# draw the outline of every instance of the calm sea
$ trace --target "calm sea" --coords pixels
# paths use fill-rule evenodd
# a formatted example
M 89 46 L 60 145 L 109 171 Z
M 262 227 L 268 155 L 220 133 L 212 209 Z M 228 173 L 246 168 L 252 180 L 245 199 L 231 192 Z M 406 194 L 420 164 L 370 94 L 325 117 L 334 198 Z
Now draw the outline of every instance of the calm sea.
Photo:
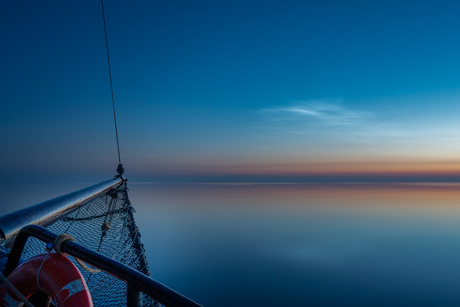
M 137 183 L 129 182 L 130 198 L 137 211 L 136 220 L 141 231 L 153 278 L 206 306 L 460 306 L 460 185 L 456 184 L 204 184 L 191 183 L 183 184 Z M 63 185 L 49 189 L 51 185 L 29 185 L 29 193 L 14 194 L 23 189 L 18 185 L 0 185 L 0 191 L 6 200 L 0 214 L 72 191 Z

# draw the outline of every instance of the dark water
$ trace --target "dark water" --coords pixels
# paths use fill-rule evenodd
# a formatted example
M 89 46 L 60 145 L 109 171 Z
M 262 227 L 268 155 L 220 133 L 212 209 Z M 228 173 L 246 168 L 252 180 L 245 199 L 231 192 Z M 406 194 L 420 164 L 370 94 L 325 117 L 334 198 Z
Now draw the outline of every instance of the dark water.
M 131 201 L 137 210 L 136 218 L 147 253 L 153 278 L 207 306 L 459 306 L 460 300 L 460 185 L 452 184 L 187 184 L 134 183 L 129 183 Z M 29 186 L 30 194 L 14 194 L 22 190 L 20 186 L 0 186 L 0 190 L 9 206 L 2 206 L 2 213 L 64 193 L 70 192 L 75 189 L 61 184 L 50 191 L 51 186 Z
M 153 277 L 207 306 L 459 306 L 460 300 L 460 185 L 444 184 L 402 184 L 370 185 L 346 184 L 328 185 L 306 184 L 169 184 L 130 184 L 131 200 L 138 209 L 137 219 L 147 251 Z

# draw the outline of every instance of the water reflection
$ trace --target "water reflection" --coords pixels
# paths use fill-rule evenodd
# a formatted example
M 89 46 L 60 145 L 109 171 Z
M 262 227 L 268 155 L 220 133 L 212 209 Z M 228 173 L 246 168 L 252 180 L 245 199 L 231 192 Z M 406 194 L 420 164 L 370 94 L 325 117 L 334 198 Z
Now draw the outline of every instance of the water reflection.
M 246 184 L 178 184 L 130 183 L 130 198 L 138 210 L 137 219 L 147 251 L 153 277 L 208 306 L 273 306 L 277 305 L 354 306 L 404 306 L 459 305 L 460 297 L 456 289 L 460 281 L 460 247 L 458 240 L 460 233 L 460 193 L 456 184 Z
M 460 283 L 460 184 L 183 184 L 137 183 L 129 182 L 130 198 L 137 211 L 135 217 L 141 231 L 152 273 L 152 277 L 207 306 L 442 306 L 460 305 L 458 290 Z M 91 185 L 79 182 L 78 186 L 58 185 L 0 185 L 4 203 L 0 209 L 3 214 Z

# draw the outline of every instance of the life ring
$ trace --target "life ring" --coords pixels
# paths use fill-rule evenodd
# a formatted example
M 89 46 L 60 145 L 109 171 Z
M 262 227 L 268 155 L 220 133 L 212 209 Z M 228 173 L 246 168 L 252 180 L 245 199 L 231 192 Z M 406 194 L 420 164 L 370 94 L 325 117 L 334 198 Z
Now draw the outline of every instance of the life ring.
M 28 260 L 15 269 L 8 277 L 8 279 L 18 291 L 28 298 L 33 294 L 40 291 L 46 292 L 53 300 L 58 307 L 70 307 L 74 306 L 89 307 L 93 307 L 91 296 L 83 276 L 73 263 L 65 256 L 53 252 L 38 255 Z M 20 302 L 4 283 L 0 288 L 0 306 L 18 306 Z

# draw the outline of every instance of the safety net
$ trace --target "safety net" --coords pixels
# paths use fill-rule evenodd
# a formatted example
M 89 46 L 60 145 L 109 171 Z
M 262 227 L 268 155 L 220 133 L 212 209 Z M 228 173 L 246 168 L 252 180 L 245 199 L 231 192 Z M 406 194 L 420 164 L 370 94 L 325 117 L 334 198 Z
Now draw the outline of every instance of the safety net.
M 69 234 L 74 237 L 77 243 L 124 264 L 150 277 L 150 273 L 144 249 L 140 239 L 140 233 L 134 219 L 134 209 L 129 200 L 126 182 L 93 200 L 46 228 L 56 234 Z M 104 272 L 96 272 L 89 267 L 85 269 L 69 255 L 69 259 L 75 263 L 85 278 L 92 297 L 94 306 L 126 306 L 126 283 Z M 28 241 L 24 250 L 23 256 L 25 260 L 45 251 L 45 243 L 31 237 Z M 142 293 L 142 306 L 161 306 L 155 300 Z

